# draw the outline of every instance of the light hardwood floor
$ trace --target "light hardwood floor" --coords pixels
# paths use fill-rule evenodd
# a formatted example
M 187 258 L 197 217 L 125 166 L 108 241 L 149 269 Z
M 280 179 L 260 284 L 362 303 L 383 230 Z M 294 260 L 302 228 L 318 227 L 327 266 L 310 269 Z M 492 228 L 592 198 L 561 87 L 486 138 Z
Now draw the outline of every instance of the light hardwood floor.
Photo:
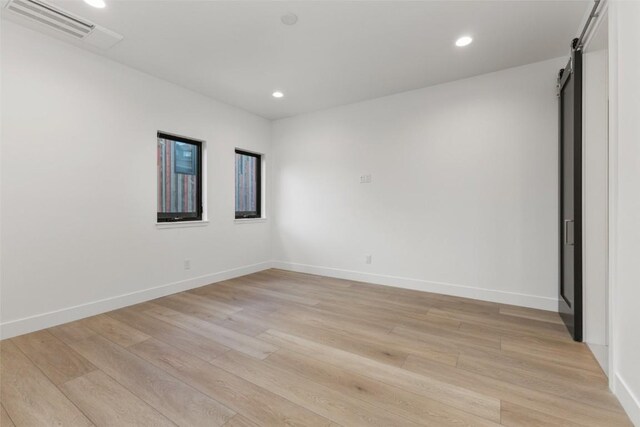
M 386 426 L 627 426 L 632 425 L 613 395 L 608 391 L 606 378 L 586 346 L 572 341 L 555 313 L 309 275 L 268 270 L 0 342 L 0 426 L 94 425 L 99 426 L 330 426 Z

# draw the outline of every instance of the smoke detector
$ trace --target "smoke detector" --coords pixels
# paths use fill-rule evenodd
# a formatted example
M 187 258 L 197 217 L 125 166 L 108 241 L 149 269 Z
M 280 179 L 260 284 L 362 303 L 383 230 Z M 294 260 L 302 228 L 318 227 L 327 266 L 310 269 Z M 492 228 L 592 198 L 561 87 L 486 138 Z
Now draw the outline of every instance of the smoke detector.
M 284 14 L 281 18 L 281 22 L 286 25 L 291 26 L 296 24 L 298 20 L 298 18 L 296 14 L 292 13 Z

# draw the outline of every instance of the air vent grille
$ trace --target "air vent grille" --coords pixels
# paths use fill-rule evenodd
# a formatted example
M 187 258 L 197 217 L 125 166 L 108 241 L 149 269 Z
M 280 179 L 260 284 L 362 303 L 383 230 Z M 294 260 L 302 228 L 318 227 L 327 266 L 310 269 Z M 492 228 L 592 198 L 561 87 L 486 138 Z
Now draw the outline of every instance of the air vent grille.
M 72 15 L 55 7 L 37 0 L 10 0 L 7 4 L 6 8 L 11 11 L 20 15 L 48 26 L 54 29 L 65 33 L 79 39 L 83 39 L 89 35 L 95 27 L 93 23 L 83 20 Z

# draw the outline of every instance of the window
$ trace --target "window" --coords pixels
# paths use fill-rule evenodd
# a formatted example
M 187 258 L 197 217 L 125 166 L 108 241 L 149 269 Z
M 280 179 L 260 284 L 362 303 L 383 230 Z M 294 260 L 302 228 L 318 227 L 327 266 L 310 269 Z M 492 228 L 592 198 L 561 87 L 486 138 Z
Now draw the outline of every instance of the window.
M 157 222 L 191 221 L 202 220 L 202 142 L 174 136 L 158 132 L 157 139 L 158 191 L 158 201 Z
M 236 219 L 249 218 L 261 218 L 261 155 L 236 149 L 235 155 L 236 163 L 235 194 L 236 192 L 235 215 Z

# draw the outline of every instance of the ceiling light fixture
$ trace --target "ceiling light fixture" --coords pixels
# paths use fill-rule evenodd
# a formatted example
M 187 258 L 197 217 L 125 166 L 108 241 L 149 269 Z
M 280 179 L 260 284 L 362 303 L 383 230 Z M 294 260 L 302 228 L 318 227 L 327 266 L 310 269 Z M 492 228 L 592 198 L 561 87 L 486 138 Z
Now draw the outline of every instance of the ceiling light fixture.
M 284 96 L 283 92 L 279 91 L 274 91 L 272 94 L 273 97 L 276 98 L 282 98 Z
M 106 4 L 104 0 L 84 0 L 84 2 L 93 7 L 98 8 L 105 8 Z
M 455 43 L 457 47 L 463 47 L 468 45 L 472 43 L 473 39 L 472 37 L 468 36 L 463 36 L 459 38 L 458 38 Z

